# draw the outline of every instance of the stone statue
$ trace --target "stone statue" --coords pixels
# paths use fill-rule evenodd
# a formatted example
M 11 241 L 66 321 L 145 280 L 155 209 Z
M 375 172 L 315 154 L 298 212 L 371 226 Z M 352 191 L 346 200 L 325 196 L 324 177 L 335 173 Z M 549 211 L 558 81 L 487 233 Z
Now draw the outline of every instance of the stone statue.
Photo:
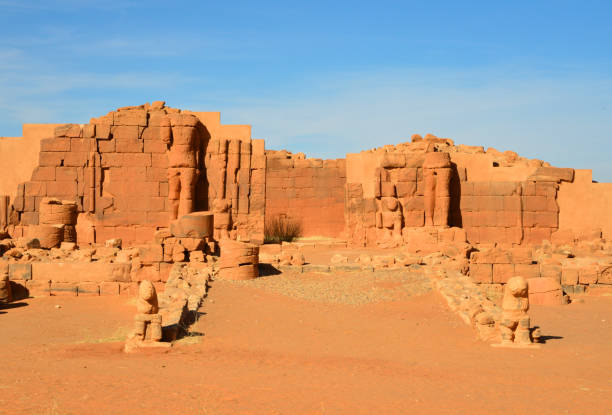
M 502 304 L 502 317 L 499 325 L 502 339 L 502 345 L 509 345 L 513 344 L 522 345 L 530 345 L 532 342 L 530 336 L 530 319 L 527 313 L 529 309 L 528 288 L 528 282 L 522 277 L 511 277 L 505 286 Z
M 8 263 L 4 262 L 5 261 L 0 261 L 0 303 L 8 303 L 12 301 L 12 295 L 10 282 L 9 278 L 8 267 Z
M 382 211 L 382 222 L 383 228 L 390 230 L 390 236 L 396 239 L 401 239 L 402 221 L 402 215 L 399 201 L 393 197 L 383 197 L 381 201 Z
M 167 120 L 161 120 L 161 131 L 162 139 L 169 147 L 168 152 L 168 174 L 169 188 L 168 197 L 170 204 L 170 220 L 174 220 L 181 216 L 193 212 L 194 208 L 194 195 L 201 164 L 200 143 L 200 136 L 198 128 L 198 119 L 195 115 L 189 114 L 174 113 L 168 115 Z
M 425 209 L 425 226 L 436 226 L 447 227 L 449 214 L 450 202 L 450 188 L 451 170 L 450 157 L 448 153 L 438 152 L 428 152 L 425 156 L 424 166 L 423 164 L 425 187 L 424 191 Z
M 161 326 L 161 315 L 157 313 L 159 311 L 157 295 L 155 288 L 150 281 L 146 280 L 140 283 L 137 302 L 137 313 L 135 317 L 135 336 L 138 340 L 145 341 L 160 341 L 162 337 Z

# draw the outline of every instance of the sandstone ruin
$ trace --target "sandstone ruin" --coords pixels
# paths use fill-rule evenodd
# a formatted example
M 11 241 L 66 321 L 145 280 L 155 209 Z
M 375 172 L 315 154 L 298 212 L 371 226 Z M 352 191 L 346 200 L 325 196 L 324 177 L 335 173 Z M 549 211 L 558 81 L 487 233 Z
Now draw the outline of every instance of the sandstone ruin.
M 176 338 L 176 328 L 200 305 L 212 277 L 240 280 L 258 278 L 261 261 L 285 272 L 355 272 L 424 267 L 451 308 L 486 341 L 530 343 L 527 304 L 564 304 L 580 293 L 612 292 L 612 218 L 608 213 L 608 203 L 612 198 L 612 184 L 592 182 L 591 171 L 554 167 L 541 160 L 524 158 L 513 152 L 454 144 L 452 139 L 415 135 L 407 142 L 379 147 L 332 160 L 310 159 L 301 154 L 265 149 L 264 140 L 251 138 L 250 125 L 221 125 L 219 113 L 181 110 L 156 103 L 120 108 L 85 124 L 24 125 L 24 138 L 0 138 L 0 158 L 7 173 L 0 182 L 0 277 L 0 301 L 10 301 L 11 290 L 31 296 L 140 295 L 139 303 L 151 305 L 149 312 L 138 309 L 136 337 L 141 341 Z M 326 237 L 326 244 L 302 241 L 259 250 L 265 239 L 265 224 L 280 216 L 300 223 L 303 237 Z M 355 262 L 342 255 L 334 256 L 329 264 L 308 264 L 301 247 L 311 246 L 390 250 L 388 254 L 361 254 Z M 163 293 L 159 311 L 153 306 L 156 289 Z M 516 291 L 513 284 L 520 285 L 520 296 L 509 297 L 507 293 Z

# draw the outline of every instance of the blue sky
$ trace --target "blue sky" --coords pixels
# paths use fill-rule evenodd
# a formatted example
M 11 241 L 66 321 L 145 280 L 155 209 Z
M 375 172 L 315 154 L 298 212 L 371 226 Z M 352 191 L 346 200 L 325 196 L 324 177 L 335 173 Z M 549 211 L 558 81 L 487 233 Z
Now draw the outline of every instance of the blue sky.
M 520 155 L 543 159 L 557 166 L 593 169 L 595 180 L 612 181 L 612 23 L 612 1 L 523 1 L 503 2 L 479 1 L 275 2 L 209 1 L 189 2 L 131 1 L 36 1 L 0 0 L 0 136 L 20 135 L 22 122 L 83 122 L 121 106 L 162 99 L 172 106 L 195 110 L 221 111 L 223 123 L 253 124 L 253 138 L 265 138 L 268 148 L 301 151 L 315 157 L 344 157 L 345 153 L 405 141 L 414 133 L 432 133 L 467 144 L 517 151 Z

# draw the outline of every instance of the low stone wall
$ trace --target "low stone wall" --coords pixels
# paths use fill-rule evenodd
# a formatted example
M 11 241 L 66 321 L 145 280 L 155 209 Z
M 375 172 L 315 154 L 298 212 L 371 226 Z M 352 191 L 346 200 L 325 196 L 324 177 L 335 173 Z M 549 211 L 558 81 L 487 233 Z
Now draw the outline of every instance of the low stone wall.
M 284 216 L 299 221 L 302 225 L 303 236 L 318 236 L 337 237 L 344 231 L 344 205 L 346 174 L 345 160 L 341 159 L 333 160 L 307 159 L 285 152 L 267 151 L 266 184 L 266 222 L 278 216 Z

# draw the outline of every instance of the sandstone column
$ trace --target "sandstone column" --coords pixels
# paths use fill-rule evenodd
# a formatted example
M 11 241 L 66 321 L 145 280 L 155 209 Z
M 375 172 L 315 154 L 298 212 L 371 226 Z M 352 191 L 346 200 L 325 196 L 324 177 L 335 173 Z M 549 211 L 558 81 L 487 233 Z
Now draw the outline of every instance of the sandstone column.
M 449 154 L 440 152 L 430 152 L 425 154 L 425 161 L 423 166 L 425 187 L 424 191 L 425 205 L 425 226 L 439 226 L 444 227 L 448 226 L 448 222 L 450 202 L 450 190 L 451 166 Z
M 169 138 L 167 122 L 162 125 L 162 137 L 170 146 L 168 152 L 168 167 L 169 189 L 168 197 L 170 204 L 169 220 L 174 220 L 193 211 L 194 207 L 194 197 L 199 165 L 199 137 L 197 128 L 198 118 L 190 114 L 169 114 L 169 118 L 171 129 L 171 134 Z

